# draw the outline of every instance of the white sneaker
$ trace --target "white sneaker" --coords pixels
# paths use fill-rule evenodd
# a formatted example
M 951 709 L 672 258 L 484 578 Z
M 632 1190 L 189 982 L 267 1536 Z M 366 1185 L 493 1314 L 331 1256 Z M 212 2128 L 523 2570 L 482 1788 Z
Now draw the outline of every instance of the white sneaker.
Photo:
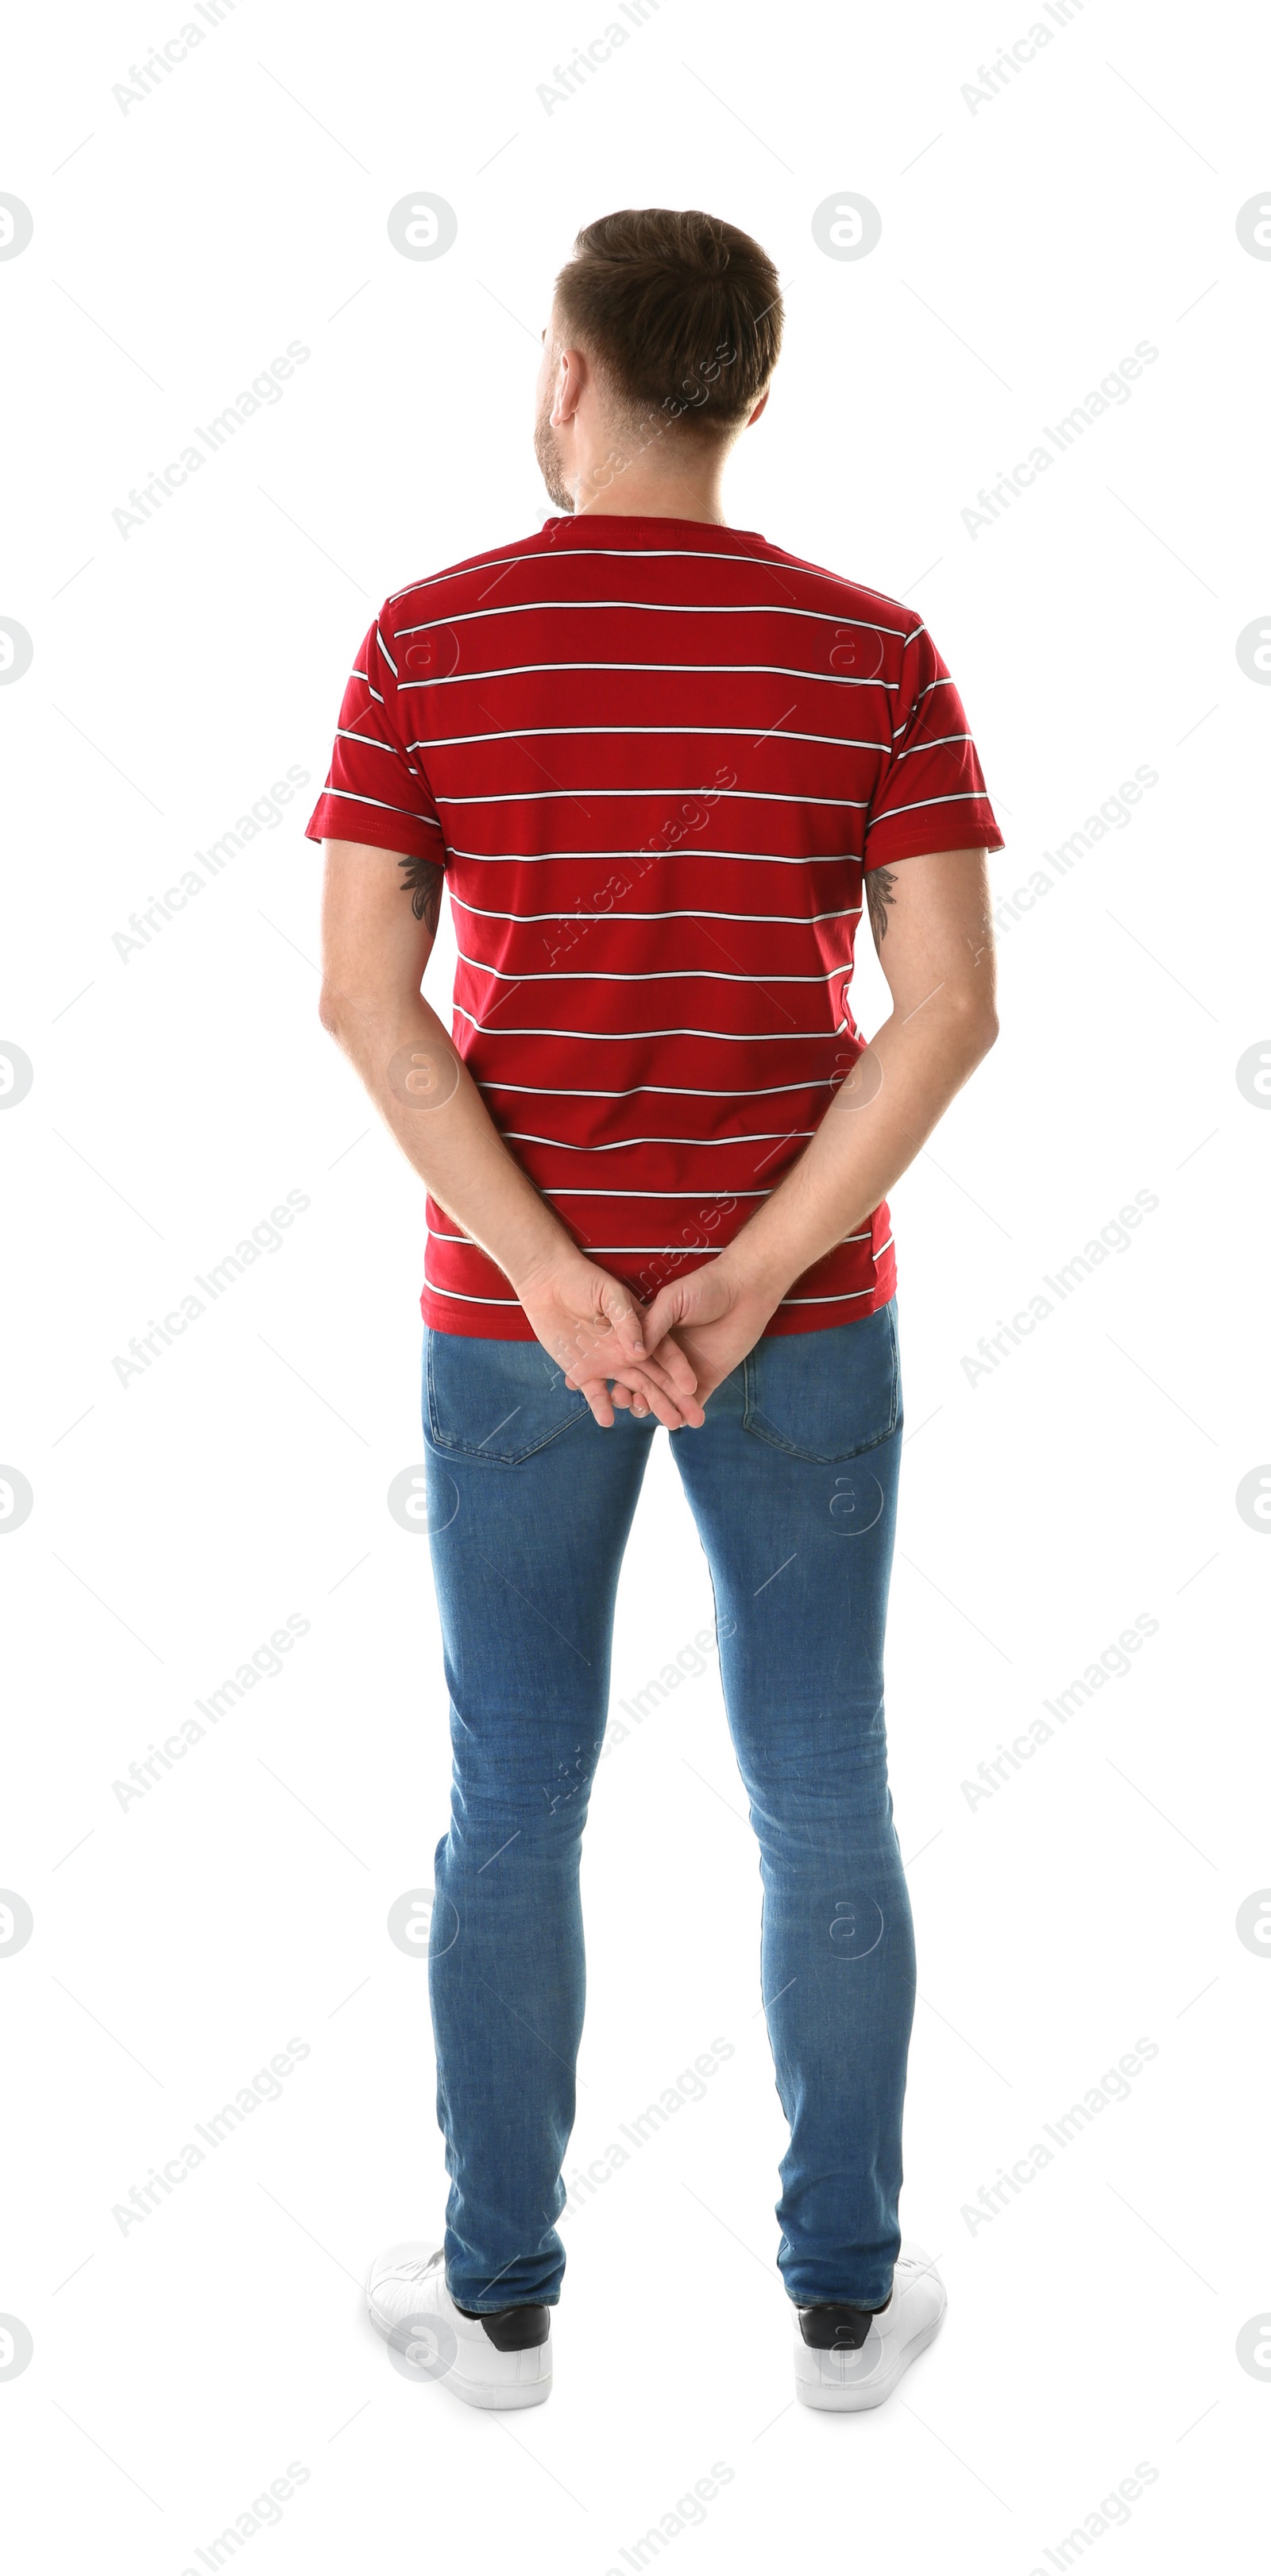
M 831 2411 L 859 2411 L 880 2406 L 891 2394 L 907 2367 L 933 2340 L 943 2320 L 948 2299 L 931 2258 L 917 2246 L 905 2246 L 897 2259 L 891 2297 L 886 2309 L 874 2314 L 845 2305 L 795 2309 L 795 2374 L 797 2399 L 806 2406 Z
M 468 2405 L 507 2411 L 541 2403 L 550 2395 L 552 2383 L 550 2309 L 545 2305 L 516 2307 L 480 2317 L 467 2317 L 454 2303 L 446 2286 L 443 2249 L 416 2242 L 393 2245 L 371 2263 L 366 2283 L 370 2320 L 390 2346 L 390 2358 L 405 2377 L 436 2379 Z

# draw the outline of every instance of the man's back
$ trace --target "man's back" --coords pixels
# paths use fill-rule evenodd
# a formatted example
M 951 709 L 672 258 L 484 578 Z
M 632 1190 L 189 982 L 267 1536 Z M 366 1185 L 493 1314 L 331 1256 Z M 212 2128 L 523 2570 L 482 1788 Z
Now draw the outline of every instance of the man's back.
M 349 679 L 329 784 L 309 825 L 310 837 L 349 837 L 444 867 L 458 936 L 454 1037 L 507 1144 L 577 1241 L 646 1301 L 680 1268 L 730 1241 L 801 1152 L 863 1048 L 847 1000 L 864 873 L 938 846 L 990 844 L 999 838 L 957 692 L 920 618 L 897 603 L 783 553 L 755 532 L 700 521 L 601 514 L 549 519 L 539 533 L 408 586 L 387 602 Z M 432 1203 L 423 1314 L 437 1330 L 528 1339 L 531 1327 L 496 1266 Z M 886 1203 L 782 1300 L 768 1332 L 812 1331 L 876 1311 L 895 1289 Z

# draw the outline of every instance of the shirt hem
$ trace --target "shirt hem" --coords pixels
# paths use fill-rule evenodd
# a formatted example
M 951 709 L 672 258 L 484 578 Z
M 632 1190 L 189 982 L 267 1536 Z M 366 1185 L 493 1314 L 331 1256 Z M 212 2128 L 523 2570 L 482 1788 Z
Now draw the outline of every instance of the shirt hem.
M 334 790 L 321 797 L 305 829 L 304 837 L 320 845 L 325 838 L 354 840 L 402 857 L 427 859 L 444 868 L 449 855 L 438 831 L 435 836 L 426 825 L 413 824 L 408 816 L 395 823 L 373 814 L 358 818 L 359 827 L 356 832 L 330 829 L 319 821 L 324 805 L 341 801 Z
M 765 1328 L 765 1337 L 784 1337 L 833 1328 L 872 1314 L 891 1301 L 896 1291 L 896 1262 L 891 1254 L 880 1263 L 872 1286 L 857 1292 L 831 1294 L 799 1305 L 778 1306 Z M 419 1298 L 423 1322 L 431 1330 L 463 1338 L 524 1342 L 537 1338 L 522 1308 L 460 1301 L 434 1289 L 425 1289 Z
M 947 824 L 929 826 L 924 830 L 911 825 L 887 838 L 886 845 L 874 855 L 872 846 L 886 828 L 881 820 L 867 836 L 865 856 L 860 863 L 866 872 L 909 857 L 965 848 L 983 848 L 993 851 L 1005 848 L 1005 842 L 994 820 L 977 828 L 969 835 L 966 828 L 959 831 Z

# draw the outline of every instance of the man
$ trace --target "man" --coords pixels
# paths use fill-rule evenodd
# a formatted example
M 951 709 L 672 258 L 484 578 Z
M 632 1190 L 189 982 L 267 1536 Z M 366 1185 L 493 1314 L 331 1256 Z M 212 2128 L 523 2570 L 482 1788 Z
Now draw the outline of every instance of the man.
M 726 522 L 719 481 L 734 440 L 765 411 L 783 320 L 776 270 L 749 236 L 703 213 L 643 210 L 589 225 L 557 281 L 539 379 L 536 452 L 555 511 L 543 529 L 395 593 L 368 634 L 346 692 L 329 782 L 307 829 L 326 844 L 323 1014 L 427 1188 L 424 1405 L 431 1541 L 452 1707 L 451 1826 L 438 1848 L 429 1976 L 450 2190 L 444 2246 L 395 2246 L 368 2275 L 371 2317 L 473 2405 L 514 2408 L 547 2397 L 584 1982 L 578 1848 L 606 1720 L 615 1585 L 655 1426 L 666 1426 L 712 1573 L 727 1714 L 761 1852 L 762 1993 L 790 2146 L 781 2166 L 779 2267 L 793 2305 L 797 2396 L 832 2410 L 878 2405 L 940 2325 L 945 2293 L 927 2256 L 900 2243 L 901 2118 L 914 1983 L 911 1923 L 887 1783 L 881 1668 L 901 1429 L 894 1255 L 885 1197 L 996 1035 L 985 851 L 1002 846 L 958 695 L 918 615 Z M 863 897 L 895 1007 L 867 1044 L 847 997 Z M 446 885 L 458 929 L 453 1037 L 419 991 Z

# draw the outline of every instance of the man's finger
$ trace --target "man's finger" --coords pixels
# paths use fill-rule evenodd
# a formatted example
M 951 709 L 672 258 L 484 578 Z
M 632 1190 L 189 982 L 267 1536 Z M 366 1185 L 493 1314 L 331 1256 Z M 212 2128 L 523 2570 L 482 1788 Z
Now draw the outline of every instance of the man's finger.
M 619 1358 L 607 1370 L 608 1377 L 620 1376 L 625 1384 L 633 1386 L 646 1377 L 663 1386 L 667 1392 L 677 1398 L 691 1394 L 697 1383 L 696 1365 L 677 1342 L 665 1337 L 656 1354 L 647 1351 L 638 1361 Z
M 695 1370 L 684 1354 L 664 1344 L 662 1353 L 656 1358 L 615 1353 L 602 1364 L 603 1377 L 612 1384 L 647 1392 L 650 1384 L 656 1384 L 678 1402 L 690 1397 L 696 1384 Z M 565 1373 L 564 1382 L 569 1392 L 584 1390 L 602 1373 L 580 1361 Z
M 678 1320 L 680 1308 L 679 1283 L 674 1283 L 659 1290 L 647 1308 L 644 1321 L 645 1349 L 651 1354 L 667 1332 Z
M 687 1395 L 695 1390 L 697 1383 L 697 1370 L 686 1350 L 673 1334 L 666 1334 L 654 1352 L 651 1344 L 646 1363 L 663 1371 L 675 1392 Z
M 647 1409 L 652 1412 L 659 1423 L 670 1431 L 683 1427 L 684 1417 L 676 1401 L 666 1394 L 663 1389 L 650 1383 L 642 1392 Z
M 682 1387 L 676 1378 L 659 1360 L 646 1358 L 639 1361 L 620 1360 L 607 1372 L 610 1378 L 632 1388 L 647 1392 L 649 1386 L 656 1385 L 676 1401 L 690 1393 L 696 1382 L 692 1370 L 684 1372 L 685 1382 Z
M 655 1394 L 664 1402 L 675 1408 L 679 1428 L 679 1419 L 698 1420 L 702 1408 L 692 1386 L 678 1385 L 656 1362 L 645 1361 L 638 1365 L 622 1364 L 608 1373 L 614 1394 L 620 1384 L 651 1402 Z
M 601 1292 L 602 1307 L 623 1349 L 636 1359 L 644 1355 L 645 1346 L 642 1334 L 639 1311 L 618 1281 L 609 1281 Z
M 580 1388 L 601 1427 L 609 1427 L 614 1419 L 614 1407 L 637 1411 L 635 1398 L 642 1398 L 645 1407 L 668 1429 L 682 1428 L 685 1418 L 677 1401 L 650 1379 L 633 1369 L 628 1381 L 616 1378 L 585 1380 Z
M 696 1380 L 696 1366 L 671 1342 L 663 1342 L 655 1358 L 639 1362 L 639 1373 L 645 1386 L 658 1386 L 689 1418 L 701 1410 L 701 1398 Z M 625 1369 L 626 1386 L 637 1384 L 637 1372 Z

